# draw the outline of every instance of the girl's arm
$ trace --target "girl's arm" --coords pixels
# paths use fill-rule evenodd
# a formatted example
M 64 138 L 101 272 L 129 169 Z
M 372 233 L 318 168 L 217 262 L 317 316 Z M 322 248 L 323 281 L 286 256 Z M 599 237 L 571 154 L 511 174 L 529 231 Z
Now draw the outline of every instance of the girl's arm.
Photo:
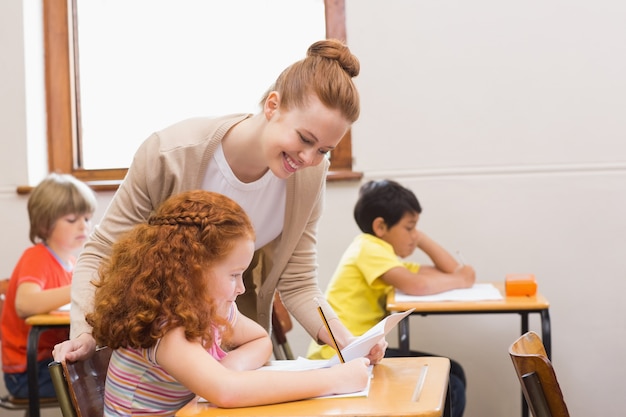
M 162 339 L 156 353 L 157 362 L 171 375 L 190 390 L 217 406 L 227 408 L 260 405 L 291 401 L 324 395 L 354 392 L 365 388 L 369 377 L 368 368 L 369 360 L 362 358 L 330 368 L 302 371 L 238 371 L 227 368 L 208 354 L 199 342 L 187 341 L 182 328 L 177 328 L 167 333 Z
M 37 284 L 33 282 L 24 282 L 17 287 L 15 302 L 15 307 L 17 314 L 21 319 L 36 314 L 44 314 L 56 309 L 70 302 L 70 285 L 44 290 Z
M 256 369 L 264 365 L 269 359 L 272 353 L 272 343 L 268 333 L 257 323 L 242 314 L 238 314 L 237 320 L 233 329 L 233 334 L 229 344 L 234 347 L 229 351 L 227 356 L 221 362 L 222 365 L 233 370 L 245 370 Z

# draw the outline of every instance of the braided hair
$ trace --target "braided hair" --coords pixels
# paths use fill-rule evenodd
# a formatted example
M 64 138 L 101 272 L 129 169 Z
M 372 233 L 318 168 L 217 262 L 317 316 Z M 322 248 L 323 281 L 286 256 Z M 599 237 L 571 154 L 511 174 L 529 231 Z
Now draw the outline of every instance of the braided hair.
M 223 329 L 227 338 L 229 327 L 227 321 L 217 314 L 206 277 L 212 266 L 229 253 L 238 239 L 254 239 L 254 231 L 250 220 L 241 207 L 231 199 L 218 193 L 197 190 L 185 192 L 171 197 L 159 206 L 146 223 L 139 224 L 112 246 L 112 255 L 103 261 L 99 270 L 99 280 L 92 282 L 96 287 L 94 302 L 94 311 L 86 316 L 87 321 L 93 328 L 93 335 L 98 344 L 116 348 L 121 347 L 144 348 L 152 347 L 168 331 L 177 327 L 184 327 L 187 340 L 203 340 L 206 345 L 213 344 L 215 328 Z

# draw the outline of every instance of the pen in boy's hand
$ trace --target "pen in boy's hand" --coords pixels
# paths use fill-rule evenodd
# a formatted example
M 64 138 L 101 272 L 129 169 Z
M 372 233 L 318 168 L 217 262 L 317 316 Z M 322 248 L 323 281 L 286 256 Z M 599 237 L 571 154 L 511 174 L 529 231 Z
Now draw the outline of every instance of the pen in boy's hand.
M 458 260 L 460 264 L 459 267 L 461 267 L 465 266 L 466 263 L 460 251 L 461 250 L 457 250 L 456 252 Z

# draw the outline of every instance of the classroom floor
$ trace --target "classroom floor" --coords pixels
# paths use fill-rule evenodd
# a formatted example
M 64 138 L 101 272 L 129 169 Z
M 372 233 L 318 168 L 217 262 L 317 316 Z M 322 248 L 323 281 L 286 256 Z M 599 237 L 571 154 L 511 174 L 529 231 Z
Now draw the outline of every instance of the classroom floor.
M 42 409 L 40 415 L 42 417 L 62 417 L 62 413 L 60 409 L 49 408 L 47 409 Z M 3 417 L 20 417 L 24 415 L 24 411 L 18 410 L 14 411 L 2 409 L 0 409 L 0 415 Z M 6 388 L 4 386 L 4 376 L 0 370 L 0 396 L 3 396 L 7 394 Z

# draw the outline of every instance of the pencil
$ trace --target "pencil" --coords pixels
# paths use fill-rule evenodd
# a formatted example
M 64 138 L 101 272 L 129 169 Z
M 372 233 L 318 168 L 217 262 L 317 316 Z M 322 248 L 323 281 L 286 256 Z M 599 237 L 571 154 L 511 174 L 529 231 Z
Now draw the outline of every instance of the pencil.
M 462 255 L 461 254 L 460 250 L 458 250 L 456 251 L 458 259 L 460 263 L 460 267 L 462 267 L 466 265 L 466 263 Z
M 339 348 L 335 338 L 333 334 L 326 318 L 323 312 L 321 305 L 319 306 L 318 307 L 318 311 L 327 330 L 334 346 L 333 346 L 336 351 L 341 363 L 345 363 L 345 361 Z
M 412 400 L 413 401 L 419 401 L 420 396 L 425 382 L 426 376 L 428 369 L 428 364 L 424 364 L 422 368 L 415 388 L 413 393 Z

